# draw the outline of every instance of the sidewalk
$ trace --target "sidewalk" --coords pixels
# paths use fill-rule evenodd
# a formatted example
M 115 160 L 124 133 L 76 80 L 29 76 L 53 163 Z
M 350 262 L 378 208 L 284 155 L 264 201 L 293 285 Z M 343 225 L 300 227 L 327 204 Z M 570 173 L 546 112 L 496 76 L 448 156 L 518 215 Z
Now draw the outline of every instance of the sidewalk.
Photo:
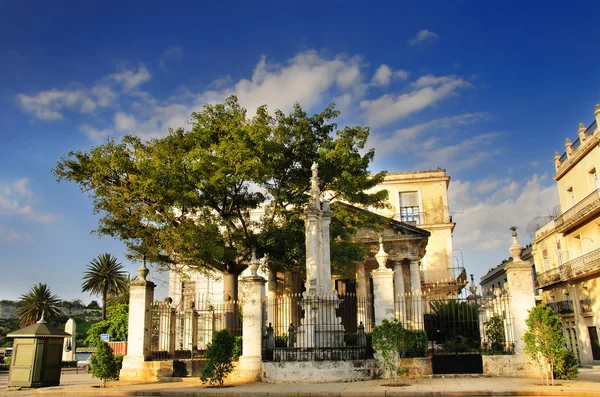
M 228 385 L 224 388 L 210 388 L 203 384 L 196 378 L 185 378 L 170 382 L 146 383 L 136 383 L 116 381 L 109 383 L 109 387 L 102 389 L 97 387 L 100 382 L 87 374 L 66 372 L 61 376 L 61 386 L 19 391 L 0 391 L 0 396 L 13 397 L 38 396 L 200 396 L 204 397 L 221 396 L 278 396 L 311 397 L 328 396 L 350 397 L 367 396 L 375 397 L 392 396 L 564 396 L 600 397 L 600 370 L 581 369 L 578 380 L 568 381 L 557 381 L 561 386 L 543 386 L 539 379 L 472 377 L 438 377 L 404 380 L 405 387 L 388 387 L 383 385 L 390 382 L 386 380 L 374 380 L 362 382 L 314 384 L 299 383 L 295 384 L 285 384 L 257 383 Z

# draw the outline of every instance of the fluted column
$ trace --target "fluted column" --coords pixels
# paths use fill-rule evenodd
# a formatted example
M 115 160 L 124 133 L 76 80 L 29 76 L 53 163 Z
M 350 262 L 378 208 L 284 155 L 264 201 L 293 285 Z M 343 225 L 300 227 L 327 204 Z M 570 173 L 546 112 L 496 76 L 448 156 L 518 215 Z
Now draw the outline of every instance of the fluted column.
M 396 318 L 403 324 L 405 324 L 406 318 L 406 312 L 405 291 L 403 270 L 402 261 L 394 261 L 394 294 L 395 308 Z
M 355 262 L 356 268 L 357 292 L 357 299 L 358 303 L 357 318 L 358 324 L 363 323 L 367 330 L 370 330 L 370 326 L 371 322 L 369 321 L 370 313 L 368 302 L 369 302 L 368 287 L 368 281 L 364 262 Z
M 423 329 L 424 323 L 422 305 L 421 278 L 420 275 L 419 260 L 413 258 L 410 263 L 411 292 L 412 298 L 412 324 L 414 329 Z

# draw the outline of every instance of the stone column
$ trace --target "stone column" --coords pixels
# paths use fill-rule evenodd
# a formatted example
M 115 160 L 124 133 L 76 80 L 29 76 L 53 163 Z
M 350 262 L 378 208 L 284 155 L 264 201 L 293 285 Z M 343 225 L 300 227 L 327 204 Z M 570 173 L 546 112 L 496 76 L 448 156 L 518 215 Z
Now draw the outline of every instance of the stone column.
M 516 232 L 513 235 L 513 245 L 508 249 L 514 261 L 508 263 L 505 267 L 509 292 L 510 293 L 509 306 L 511 311 L 510 315 L 513 319 L 513 331 L 515 347 L 515 353 L 521 355 L 523 351 L 524 344 L 522 339 L 527 328 L 526 327 L 525 321 L 528 316 L 528 311 L 535 306 L 535 298 L 534 294 L 535 288 L 532 277 L 532 266 L 530 262 L 521 260 L 521 255 L 523 248 L 517 241 Z
M 144 263 L 138 270 L 139 279 L 130 283 L 130 291 L 127 348 L 127 354 L 124 358 L 120 376 L 120 380 L 144 380 L 147 375 L 144 370 L 147 369 L 143 362 L 152 360 L 150 346 L 152 335 L 152 306 L 154 295 L 155 284 L 147 280 L 146 277 L 149 272 Z
M 380 238 L 379 243 L 380 247 L 378 252 L 375 257 L 379 265 L 378 269 L 372 271 L 371 274 L 373 280 L 374 294 L 375 318 L 375 325 L 380 325 L 384 319 L 393 320 L 394 316 L 394 296 L 393 283 L 394 271 L 385 267 L 389 256 L 384 250 L 382 242 L 382 238 Z
M 72 335 L 64 338 L 63 346 L 62 361 L 76 361 L 76 324 L 73 318 L 69 318 L 65 325 L 65 332 L 70 333 L 68 334 Z
M 406 321 L 406 302 L 404 280 L 402 261 L 394 261 L 394 285 L 395 309 L 396 317 L 404 326 Z
M 411 294 L 412 298 L 412 323 L 413 329 L 423 329 L 424 323 L 422 304 L 421 278 L 420 276 L 419 263 L 418 259 L 412 259 L 410 263 Z
M 264 321 L 263 320 L 263 310 L 262 306 L 266 293 L 265 288 L 266 280 L 262 277 L 257 275 L 257 270 L 259 264 L 253 253 L 253 259 L 250 265 L 251 275 L 242 279 L 242 283 L 244 294 L 242 303 L 243 317 L 243 353 L 239 360 L 240 365 L 239 368 L 242 373 L 243 380 L 260 380 L 262 369 L 262 343 Z
M 370 326 L 371 324 L 369 320 L 369 306 L 368 281 L 365 269 L 365 262 L 355 262 L 356 269 L 357 291 L 357 304 L 358 302 L 357 319 L 358 325 L 362 322 L 368 331 L 370 331 Z

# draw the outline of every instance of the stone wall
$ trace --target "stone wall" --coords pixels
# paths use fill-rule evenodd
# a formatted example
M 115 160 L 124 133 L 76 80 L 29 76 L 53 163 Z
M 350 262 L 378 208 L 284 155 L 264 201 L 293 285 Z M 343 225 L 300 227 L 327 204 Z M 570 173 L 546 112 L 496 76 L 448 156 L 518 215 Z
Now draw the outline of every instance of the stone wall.
M 356 361 L 324 361 L 318 362 L 314 361 L 300 362 L 263 362 L 263 375 L 261 380 L 264 382 L 277 383 L 297 383 L 295 382 L 310 383 L 339 382 L 361 381 L 372 379 L 375 368 L 375 360 L 358 360 Z
M 529 361 L 523 357 L 518 355 L 483 355 L 483 370 L 485 375 L 495 376 L 510 377 L 533 378 L 537 378 L 542 377 L 537 364 Z

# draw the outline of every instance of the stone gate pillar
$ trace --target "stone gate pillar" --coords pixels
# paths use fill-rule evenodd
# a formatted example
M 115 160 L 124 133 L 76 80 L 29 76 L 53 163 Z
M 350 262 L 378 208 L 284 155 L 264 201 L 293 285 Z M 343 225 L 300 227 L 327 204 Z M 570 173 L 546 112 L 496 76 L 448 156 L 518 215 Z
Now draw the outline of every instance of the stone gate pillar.
M 532 275 L 532 266 L 530 262 L 521 260 L 521 254 L 524 248 L 517 242 L 516 231 L 513 235 L 513 242 L 509 250 L 513 260 L 504 267 L 507 274 L 507 280 L 510 297 L 509 298 L 510 315 L 513 319 L 513 331 L 515 347 L 515 354 L 523 354 L 524 343 L 522 339 L 526 330 L 526 326 L 525 321 L 528 315 L 528 311 L 535 306 L 535 287 Z
M 242 374 L 243 380 L 260 380 L 262 372 L 262 345 L 263 327 L 264 323 L 263 318 L 263 302 L 266 294 L 265 285 L 267 280 L 257 274 L 259 263 L 254 254 L 250 265 L 251 275 L 242 279 L 242 286 L 243 294 L 242 298 L 243 322 L 243 335 L 242 354 L 239 360 L 239 368 Z
M 390 321 L 394 319 L 394 271 L 390 269 L 386 268 L 386 263 L 389 256 L 384 250 L 382 241 L 384 240 L 380 237 L 379 242 L 380 247 L 379 251 L 375 256 L 379 265 L 379 268 L 372 271 L 371 273 L 373 281 L 375 317 L 375 325 L 380 325 L 385 318 Z
M 152 376 L 147 373 L 147 367 L 144 362 L 152 360 L 150 346 L 152 335 L 152 306 L 154 295 L 155 284 L 147 280 L 148 269 L 143 263 L 138 270 L 139 279 L 131 282 L 130 287 L 129 314 L 128 323 L 127 354 L 124 358 L 122 368 L 120 374 L 120 379 L 129 381 L 146 380 Z

